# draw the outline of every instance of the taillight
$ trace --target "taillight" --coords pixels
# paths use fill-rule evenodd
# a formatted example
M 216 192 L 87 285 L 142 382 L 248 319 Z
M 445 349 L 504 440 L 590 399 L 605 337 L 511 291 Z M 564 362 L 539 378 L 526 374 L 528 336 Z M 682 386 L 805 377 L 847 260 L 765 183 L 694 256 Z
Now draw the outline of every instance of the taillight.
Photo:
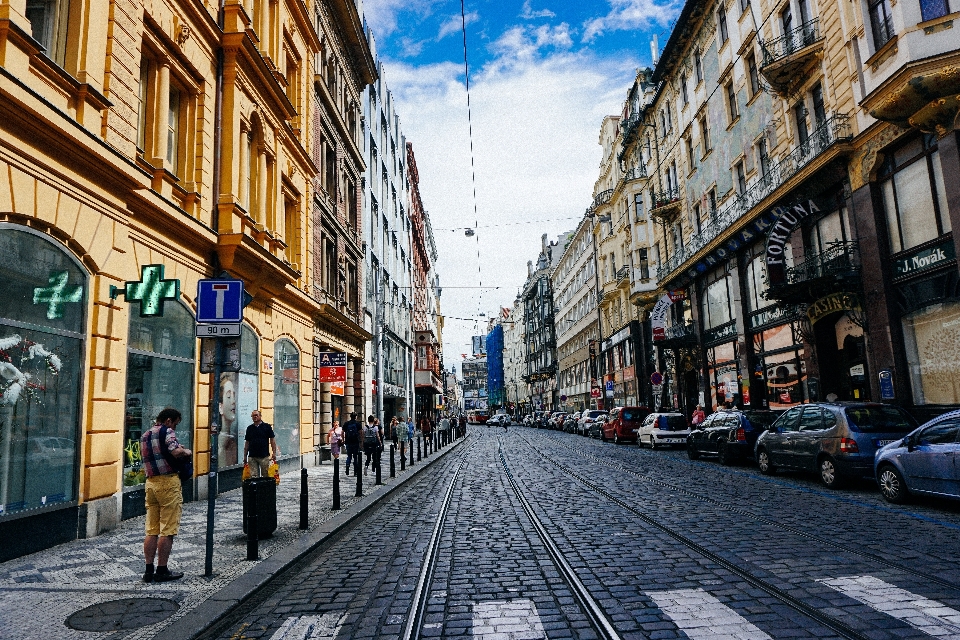
M 840 451 L 843 453 L 858 453 L 859 449 L 856 441 L 852 439 L 848 438 L 842 438 L 840 442 Z
M 742 427 L 737 429 L 736 433 L 736 437 L 737 441 L 746 441 L 745 432 L 744 427 L 743 429 Z

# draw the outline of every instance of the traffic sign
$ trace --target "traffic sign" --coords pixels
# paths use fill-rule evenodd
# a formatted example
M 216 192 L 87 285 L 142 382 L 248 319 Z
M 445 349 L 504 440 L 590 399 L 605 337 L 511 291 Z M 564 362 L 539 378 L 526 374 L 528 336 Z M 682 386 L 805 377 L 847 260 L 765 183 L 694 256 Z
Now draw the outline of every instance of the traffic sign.
M 594 398 L 600 398 L 601 394 L 601 392 L 599 388 L 595 388 L 591 389 L 591 397 Z
M 652 385 L 662 385 L 663 381 L 663 375 L 659 372 L 653 372 L 650 378 Z
M 606 381 L 606 387 L 605 387 L 607 391 L 613 391 L 614 389 L 614 381 L 610 380 L 611 381 Z
M 198 281 L 197 296 L 197 323 L 242 323 L 244 295 L 243 281 L 234 279 L 206 279 Z
M 200 338 L 217 337 L 239 337 L 241 334 L 241 323 L 227 323 L 208 324 L 196 323 L 196 336 Z

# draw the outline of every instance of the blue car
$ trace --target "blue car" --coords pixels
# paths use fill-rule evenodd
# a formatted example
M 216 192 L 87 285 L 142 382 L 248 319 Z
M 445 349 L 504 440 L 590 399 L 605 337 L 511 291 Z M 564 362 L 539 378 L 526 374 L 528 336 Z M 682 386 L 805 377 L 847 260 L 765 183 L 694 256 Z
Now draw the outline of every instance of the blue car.
M 877 450 L 874 463 L 875 475 L 883 496 L 887 501 L 899 504 L 908 500 L 911 494 L 923 494 L 960 499 L 960 411 L 952 411 L 929 421 L 910 433 L 904 438 Z

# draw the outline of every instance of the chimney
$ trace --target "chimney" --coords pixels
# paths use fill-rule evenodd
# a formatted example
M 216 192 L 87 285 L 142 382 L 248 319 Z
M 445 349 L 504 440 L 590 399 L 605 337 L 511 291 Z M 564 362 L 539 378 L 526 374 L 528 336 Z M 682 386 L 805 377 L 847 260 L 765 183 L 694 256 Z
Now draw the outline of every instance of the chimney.
M 547 242 L 548 234 L 544 233 L 541 238 L 542 246 L 542 252 L 546 257 L 547 253 L 548 241 Z
M 658 60 L 658 38 L 656 34 L 654 34 L 650 43 L 652 62 L 652 66 L 656 67 Z
M 533 264 L 532 260 L 528 260 L 527 264 L 528 272 L 528 277 L 532 277 L 533 273 Z

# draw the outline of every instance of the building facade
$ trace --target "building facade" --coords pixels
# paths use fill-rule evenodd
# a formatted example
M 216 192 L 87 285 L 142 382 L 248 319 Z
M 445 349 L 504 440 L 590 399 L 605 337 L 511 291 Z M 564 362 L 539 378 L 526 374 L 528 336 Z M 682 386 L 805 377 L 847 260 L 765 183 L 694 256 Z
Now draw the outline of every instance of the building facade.
M 567 234 L 561 235 L 557 243 L 548 242 L 546 233 L 541 237 L 542 249 L 535 266 L 532 261 L 528 261 L 528 275 L 520 296 L 524 304 L 525 335 L 525 371 L 523 379 L 527 384 L 527 411 L 544 410 L 556 410 L 559 404 L 556 375 L 557 369 L 555 328 L 554 324 L 555 310 L 550 276 L 554 263 L 554 251 L 559 256 Z
M 463 407 L 465 411 L 487 411 L 488 407 L 487 400 L 487 382 L 488 378 L 487 369 L 487 356 L 475 356 L 464 359 L 461 366 L 463 398 Z

